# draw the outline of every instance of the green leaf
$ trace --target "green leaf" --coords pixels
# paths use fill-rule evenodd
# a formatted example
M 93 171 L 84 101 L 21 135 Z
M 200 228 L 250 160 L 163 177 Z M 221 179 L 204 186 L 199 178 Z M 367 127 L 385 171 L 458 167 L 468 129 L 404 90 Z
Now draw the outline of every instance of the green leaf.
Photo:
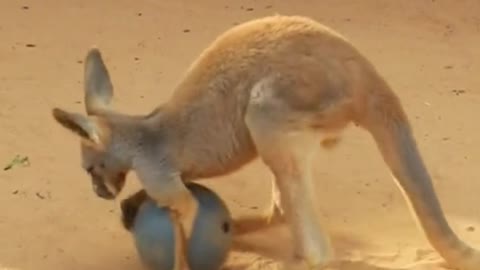
M 27 156 L 23 156 L 17 155 L 2 169 L 5 171 L 12 169 L 16 166 L 26 167 L 30 165 L 29 157 Z

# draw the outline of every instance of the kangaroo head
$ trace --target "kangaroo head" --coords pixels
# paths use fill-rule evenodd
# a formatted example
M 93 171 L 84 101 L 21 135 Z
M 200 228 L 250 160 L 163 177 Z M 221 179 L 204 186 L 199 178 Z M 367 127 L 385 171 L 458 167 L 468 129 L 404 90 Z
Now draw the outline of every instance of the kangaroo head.
M 86 172 L 90 175 L 94 192 L 100 197 L 106 199 L 114 199 L 121 191 L 125 183 L 126 175 L 129 169 L 128 161 L 126 161 L 125 154 L 118 150 L 118 143 L 113 139 L 116 137 L 114 124 L 108 116 L 109 115 L 108 106 L 113 96 L 113 88 L 108 71 L 104 63 L 99 50 L 94 48 L 89 51 L 85 60 L 84 96 L 87 115 L 71 112 L 58 108 L 54 108 L 52 112 L 54 119 L 62 126 L 80 137 L 82 166 Z

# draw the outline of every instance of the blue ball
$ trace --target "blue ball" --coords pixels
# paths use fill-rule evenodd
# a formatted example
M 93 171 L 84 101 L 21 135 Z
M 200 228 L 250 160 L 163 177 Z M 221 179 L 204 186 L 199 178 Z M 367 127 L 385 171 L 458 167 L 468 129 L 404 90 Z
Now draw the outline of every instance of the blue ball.
M 231 219 L 230 213 L 227 207 L 220 197 L 210 189 L 198 184 L 193 184 L 188 186 L 191 191 L 199 203 L 198 213 L 194 223 L 192 234 L 188 242 L 188 248 L 187 259 L 191 270 L 195 270 L 220 269 L 227 257 L 229 252 L 232 240 Z
M 133 231 L 134 239 L 137 252 L 141 260 L 145 265 L 153 270 L 168 269 L 174 269 L 175 257 L 175 229 L 169 215 L 168 210 L 159 208 L 150 200 L 147 200 L 139 209 L 138 213 L 133 225 Z
M 229 210 L 221 198 L 212 190 L 202 185 L 195 183 L 188 183 L 187 186 L 198 201 L 198 209 L 190 237 L 187 242 L 186 252 L 187 262 L 191 270 L 218 270 L 223 266 L 228 256 L 232 240 L 231 223 L 231 216 Z M 124 226 L 132 232 L 138 255 L 147 268 L 151 270 L 169 270 L 174 269 L 176 238 L 174 224 L 171 219 L 168 209 L 157 207 L 153 201 L 147 197 L 145 191 L 140 191 L 144 193 L 135 199 L 127 199 L 122 202 L 122 207 Z

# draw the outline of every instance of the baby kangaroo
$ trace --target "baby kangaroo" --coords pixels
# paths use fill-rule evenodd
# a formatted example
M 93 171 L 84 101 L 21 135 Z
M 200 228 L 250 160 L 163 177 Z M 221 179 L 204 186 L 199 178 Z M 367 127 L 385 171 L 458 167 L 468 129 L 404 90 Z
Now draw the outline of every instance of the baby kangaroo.
M 106 67 L 98 49 L 90 49 L 85 62 L 85 102 L 87 115 L 67 111 L 57 108 L 53 109 L 53 116 L 61 125 L 77 134 L 81 139 L 81 149 L 84 169 L 91 175 L 94 190 L 101 198 L 112 199 L 122 190 L 127 172 L 135 171 L 147 194 L 161 206 L 168 206 L 177 213 L 185 230 L 190 230 L 192 210 L 196 207 L 183 182 L 229 174 L 259 156 L 273 174 L 273 189 L 271 215 L 284 218 L 292 231 L 294 255 L 285 259 L 290 268 L 322 269 L 332 258 L 327 235 L 320 226 L 313 205 L 315 195 L 312 191 L 312 154 L 319 146 L 332 147 L 343 130 L 352 123 L 368 131 L 372 136 L 430 243 L 449 264 L 461 270 L 480 270 L 480 254 L 457 237 L 445 217 L 426 168 L 420 154 L 407 116 L 397 96 L 371 63 L 343 36 L 309 18 L 277 15 L 258 19 L 236 26 L 222 34 L 192 63 L 170 99 L 146 116 L 132 116 L 113 111 L 109 106 L 113 95 L 113 87 Z M 238 228 L 248 230 L 263 229 L 273 225 L 267 214 L 256 219 L 238 220 Z

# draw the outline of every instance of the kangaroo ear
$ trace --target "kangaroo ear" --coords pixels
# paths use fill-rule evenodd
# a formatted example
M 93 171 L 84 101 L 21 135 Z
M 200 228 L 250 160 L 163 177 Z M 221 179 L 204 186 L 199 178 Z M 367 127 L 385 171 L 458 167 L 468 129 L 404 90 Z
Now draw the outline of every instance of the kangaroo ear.
M 84 70 L 84 81 L 85 103 L 87 114 L 91 115 L 103 110 L 107 110 L 113 96 L 113 85 L 112 85 L 109 73 L 103 60 L 100 51 L 96 47 L 89 50 L 85 59 Z
M 76 113 L 68 112 L 58 108 L 55 108 L 51 111 L 54 118 L 59 124 L 68 129 L 82 138 L 95 144 L 98 145 L 102 144 L 101 138 L 102 132 L 101 128 L 106 128 L 100 126 L 96 120 L 86 116 Z

